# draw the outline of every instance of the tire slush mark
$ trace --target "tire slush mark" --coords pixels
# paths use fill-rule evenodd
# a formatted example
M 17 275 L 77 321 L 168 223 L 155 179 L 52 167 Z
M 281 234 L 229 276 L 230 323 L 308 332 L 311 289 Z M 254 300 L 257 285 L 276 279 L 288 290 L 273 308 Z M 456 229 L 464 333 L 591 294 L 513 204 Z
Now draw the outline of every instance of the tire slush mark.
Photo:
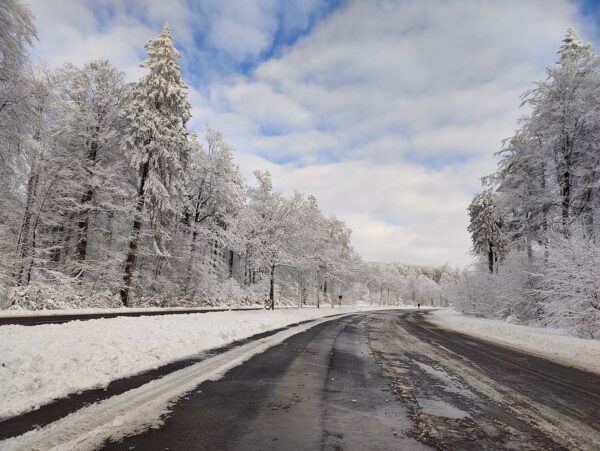
M 410 385 L 406 380 L 419 380 L 423 373 L 416 375 L 408 369 L 404 375 L 398 375 L 395 367 L 389 366 L 384 362 L 388 359 L 382 356 L 384 368 L 393 380 L 396 387 L 410 407 L 415 423 L 421 432 L 420 437 L 424 442 L 443 450 L 450 449 L 481 449 L 483 439 L 477 440 L 477 427 L 481 423 L 475 423 L 465 420 L 454 421 L 454 430 L 458 432 L 458 436 L 448 437 L 448 419 L 426 414 L 420 406 L 414 394 L 416 387 Z M 513 435 L 518 431 L 495 420 L 491 424 L 501 434 L 505 436 Z M 546 438 L 545 451 L 566 449 L 553 440 Z M 488 399 L 487 410 L 492 410 L 495 406 L 495 402 Z M 536 432 L 538 432 L 524 421 L 522 424 Z M 532 449 L 519 446 L 513 449 Z M 503 412 L 502 408 L 496 407 L 496 411 Z M 506 443 L 507 450 L 512 448 Z M 481 429 L 478 435 L 482 435 Z M 490 428 L 482 428 L 486 430 Z
M 481 372 L 473 374 L 472 368 L 460 362 L 454 362 L 444 356 L 435 346 L 420 339 L 416 340 L 412 334 L 396 319 L 394 328 L 409 337 L 419 345 L 430 352 L 433 360 L 444 361 L 443 366 L 456 374 L 460 374 L 472 389 L 488 398 L 512 413 L 514 417 L 528 424 L 564 449 L 596 449 L 600 441 L 600 433 L 586 425 L 550 407 L 544 405 L 508 387 L 502 383 L 491 379 Z M 584 444 L 574 441 L 573 436 L 585 440 Z M 504 365 L 506 360 L 496 358 Z M 411 317 L 410 325 L 414 325 L 414 319 Z M 566 406 L 566 411 L 575 412 Z M 441 339 L 446 337 L 437 334 Z M 487 357 L 487 353 L 481 354 Z M 458 369 L 452 369 L 454 365 Z
M 391 381 L 381 368 L 369 347 L 365 324 L 372 319 L 358 316 L 340 330 L 330 355 L 325 394 L 325 408 L 322 418 L 322 432 L 321 449 L 361 450 L 366 449 L 394 449 L 417 450 L 431 449 L 418 440 L 415 426 L 407 408 L 393 402 L 396 392 Z
M 511 367 L 520 371 L 524 371 L 536 376 L 537 377 L 560 385 L 570 390 L 577 391 L 587 396 L 589 395 L 595 398 L 597 397 L 595 395 L 579 389 L 573 384 L 569 385 L 550 376 L 544 377 L 543 373 L 503 358 L 484 351 L 475 347 L 469 347 L 469 352 L 473 352 L 506 366 Z M 581 412 L 572 408 L 569 404 L 561 403 L 563 409 L 576 417 L 581 415 Z M 414 324 L 414 326 L 430 331 L 427 327 L 420 325 Z M 435 342 L 426 342 L 431 345 L 435 347 Z M 434 334 L 441 337 L 441 335 L 431 331 Z M 481 370 L 481 366 L 477 368 Z M 534 402 L 536 401 L 532 400 L 530 401 Z
M 457 361 L 455 356 L 451 354 L 417 338 L 404 328 L 400 317 L 392 317 L 389 325 L 380 332 L 382 338 L 388 341 L 391 346 L 398 346 L 398 342 L 403 342 L 404 348 L 408 348 L 414 353 L 419 353 L 427 356 L 432 360 L 437 362 L 452 374 L 461 374 L 461 379 L 468 383 L 471 389 L 507 410 L 517 419 L 529 425 L 553 442 L 560 449 L 590 449 L 598 446 L 600 435 L 597 431 L 555 410 L 538 403 L 512 390 L 500 383 L 495 382 L 469 365 L 465 365 L 462 361 Z M 424 437 L 429 434 L 422 424 Z M 575 442 L 573 436 L 579 438 Z M 423 420 L 418 416 L 417 421 Z M 567 430 L 565 434 L 561 429 Z
M 415 398 L 411 391 L 406 388 L 394 374 L 390 371 L 389 367 L 385 364 L 385 359 L 380 351 L 376 350 L 372 345 L 370 335 L 369 336 L 369 347 L 379 365 L 384 373 L 391 379 L 392 391 L 396 398 L 400 400 L 407 408 L 409 418 L 413 421 L 417 432 L 412 432 L 409 436 L 423 443 L 434 447 L 437 449 L 445 449 L 445 444 L 434 434 L 430 423 L 428 417 L 424 415 Z

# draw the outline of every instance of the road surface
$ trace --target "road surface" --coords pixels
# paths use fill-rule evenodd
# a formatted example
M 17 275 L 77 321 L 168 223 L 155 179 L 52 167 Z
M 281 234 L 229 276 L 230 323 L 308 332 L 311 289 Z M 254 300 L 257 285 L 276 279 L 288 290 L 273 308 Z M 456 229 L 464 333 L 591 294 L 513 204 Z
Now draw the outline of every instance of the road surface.
M 162 427 L 115 443 L 106 443 L 104 448 L 112 450 L 184 449 L 299 450 L 474 449 L 557 450 L 600 449 L 600 377 L 435 327 L 426 321 L 426 314 L 415 312 L 381 312 L 355 315 L 320 325 L 293 337 L 231 371 L 221 380 L 205 383 L 175 406 Z
M 107 450 L 408 450 L 437 449 L 591 450 L 600 449 L 600 376 L 567 367 L 467 336 L 441 329 L 427 322 L 426 313 L 411 311 L 387 311 L 347 315 L 324 322 L 295 335 L 290 329 L 263 339 L 279 343 L 262 352 L 270 344 L 255 340 L 227 350 L 201 362 L 173 372 L 142 386 L 101 402 L 34 432 L 23 442 L 20 437 L 0 443 L 0 449 L 15 449 L 18 443 L 54 444 L 86 442 L 89 438 L 123 426 L 121 418 L 141 412 L 159 417 L 165 411 L 161 422 L 147 422 L 155 428 L 139 428 L 125 438 L 98 442 Z M 177 392 L 186 383 L 186 394 L 165 410 L 155 398 Z M 219 379 L 220 369 L 232 368 Z

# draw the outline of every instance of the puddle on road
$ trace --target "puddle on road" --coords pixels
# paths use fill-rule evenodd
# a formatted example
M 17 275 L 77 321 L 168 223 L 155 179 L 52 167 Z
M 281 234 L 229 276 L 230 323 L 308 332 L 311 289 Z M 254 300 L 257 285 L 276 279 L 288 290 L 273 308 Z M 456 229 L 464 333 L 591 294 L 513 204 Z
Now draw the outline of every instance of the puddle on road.
M 424 371 L 437 380 L 441 382 L 443 388 L 446 392 L 453 393 L 468 399 L 476 399 L 477 395 L 463 385 L 454 380 L 448 373 L 440 369 L 437 369 L 431 366 L 415 360 L 415 363 Z
M 463 419 L 471 416 L 466 412 L 450 404 L 440 400 L 417 398 L 417 402 L 423 413 L 433 416 L 454 419 Z

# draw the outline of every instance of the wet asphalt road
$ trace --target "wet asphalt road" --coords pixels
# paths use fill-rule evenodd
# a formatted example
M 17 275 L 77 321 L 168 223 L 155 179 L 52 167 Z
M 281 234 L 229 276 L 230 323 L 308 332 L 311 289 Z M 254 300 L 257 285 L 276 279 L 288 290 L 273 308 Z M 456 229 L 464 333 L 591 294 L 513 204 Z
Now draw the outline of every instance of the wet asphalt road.
M 289 339 L 232 370 L 221 380 L 202 384 L 174 407 L 171 415 L 162 428 L 129 438 L 120 443 L 107 443 L 106 449 L 132 450 L 168 449 L 175 450 L 232 450 L 399 449 L 428 449 L 411 437 L 413 425 L 404 406 L 395 399 L 390 379 L 386 378 L 368 349 L 365 325 L 366 316 L 356 315 L 322 324 Z
M 232 370 L 218 381 L 204 383 L 173 406 L 162 427 L 113 443 L 105 443 L 105 449 L 132 450 L 231 450 L 351 450 L 474 449 L 591 450 L 600 449 L 600 376 L 557 364 L 433 326 L 422 313 L 390 311 L 352 315 L 319 325 L 292 337 Z

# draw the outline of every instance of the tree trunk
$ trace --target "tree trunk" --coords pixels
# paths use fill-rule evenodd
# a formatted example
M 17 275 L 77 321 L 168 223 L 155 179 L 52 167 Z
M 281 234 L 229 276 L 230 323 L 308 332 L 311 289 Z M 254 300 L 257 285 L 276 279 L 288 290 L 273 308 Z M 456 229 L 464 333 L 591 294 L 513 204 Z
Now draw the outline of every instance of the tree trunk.
M 274 293 L 275 273 L 275 264 L 271 264 L 270 277 L 270 290 L 269 294 L 270 308 L 272 310 L 274 310 Z
M 80 214 L 80 219 L 78 223 L 78 240 L 76 250 L 77 258 L 81 261 L 85 261 L 87 252 L 88 236 L 90 217 L 90 209 L 88 204 L 92 201 L 94 193 L 93 186 L 88 184 L 88 188 L 82 197 L 82 210 Z M 95 164 L 97 155 L 98 143 L 96 139 L 93 139 L 91 143 L 88 158 L 92 166 Z M 90 176 L 94 175 L 90 171 Z
M 489 246 L 488 255 L 488 268 L 490 273 L 493 274 L 494 272 L 494 252 L 491 246 Z
M 233 276 L 234 258 L 234 254 L 233 250 L 229 250 L 229 278 L 232 278 Z
M 21 229 L 17 246 L 18 251 L 17 254 L 20 260 L 19 267 L 16 273 L 16 281 L 17 285 L 21 286 L 28 283 L 24 283 L 24 276 L 28 265 L 27 261 L 31 256 L 31 228 L 34 211 L 33 212 L 39 179 L 38 166 L 36 163 L 36 156 L 34 156 L 31 171 L 28 182 L 26 204 Z
M 124 306 L 128 306 L 130 287 L 137 254 L 139 236 L 142 225 L 142 216 L 145 200 L 145 186 L 148 174 L 149 164 L 147 161 L 142 166 L 140 172 L 140 182 L 138 191 L 135 215 L 129 245 L 128 253 L 126 258 L 124 275 L 123 276 L 123 285 L 120 291 L 121 300 Z
M 549 208 L 548 204 L 545 200 L 542 209 L 542 224 L 544 252 L 544 263 L 547 263 L 548 258 L 549 254 L 548 243 L 548 212 Z M 546 190 L 546 169 L 543 161 L 541 164 L 541 183 L 542 191 L 545 192 Z
M 320 278 L 317 274 L 317 280 L 316 299 L 316 305 L 319 310 L 320 306 Z
M 90 219 L 90 215 L 89 208 L 83 208 L 80 218 L 78 222 L 78 240 L 76 246 L 76 251 L 77 259 L 81 261 L 85 261 L 87 252 L 88 232 Z M 92 200 L 93 196 L 93 191 L 90 187 L 83 196 L 81 201 L 83 205 L 87 204 Z
M 187 275 L 185 284 L 184 293 L 188 292 L 191 282 L 196 251 L 196 242 L 198 233 L 196 227 L 196 223 L 192 224 L 193 230 L 190 247 L 190 257 L 188 265 Z
M 569 234 L 570 224 L 571 186 L 571 168 L 572 164 L 571 159 L 571 144 L 568 136 L 566 134 L 562 148 L 562 155 L 564 167 L 561 173 L 559 182 L 561 191 L 561 212 L 563 227 L 563 232 L 566 238 Z
M 334 287 L 335 289 L 333 278 L 330 282 L 329 290 L 330 302 L 331 308 L 334 308 L 335 302 L 335 296 Z
M 564 233 L 565 237 L 569 235 L 569 231 L 570 201 L 571 190 L 570 181 L 570 173 L 568 170 L 563 173 L 562 177 L 561 196 L 561 212 Z

